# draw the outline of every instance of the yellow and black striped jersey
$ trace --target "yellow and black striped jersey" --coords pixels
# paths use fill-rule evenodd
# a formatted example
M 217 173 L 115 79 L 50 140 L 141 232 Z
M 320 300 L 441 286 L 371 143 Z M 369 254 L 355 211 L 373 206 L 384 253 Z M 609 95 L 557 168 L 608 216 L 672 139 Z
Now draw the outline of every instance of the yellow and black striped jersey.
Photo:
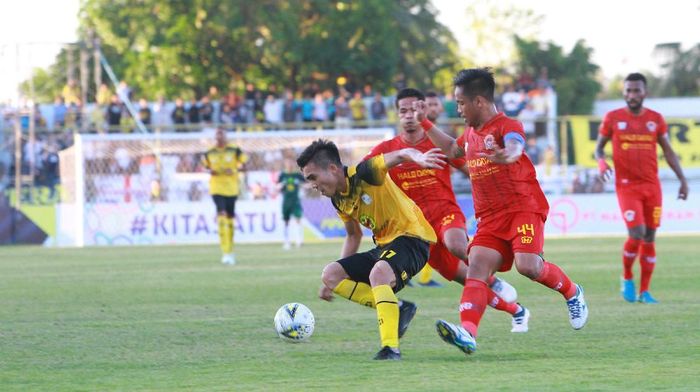
M 216 174 L 211 176 L 210 181 L 210 195 L 233 196 L 239 195 L 239 168 L 248 161 L 247 155 L 243 153 L 241 149 L 234 145 L 228 145 L 223 148 L 214 147 L 208 150 L 202 158 L 202 162 L 205 167 L 216 172 Z M 230 173 L 225 172 L 230 168 Z
M 346 192 L 333 196 L 331 200 L 341 219 L 345 222 L 353 219 L 373 231 L 375 243 L 381 246 L 389 243 L 399 236 L 412 236 L 433 243 L 437 240 L 435 232 L 422 213 L 419 207 L 407 196 L 398 187 L 387 174 L 388 170 L 384 160 L 385 155 L 381 154 L 353 166 L 344 168 L 347 186 Z

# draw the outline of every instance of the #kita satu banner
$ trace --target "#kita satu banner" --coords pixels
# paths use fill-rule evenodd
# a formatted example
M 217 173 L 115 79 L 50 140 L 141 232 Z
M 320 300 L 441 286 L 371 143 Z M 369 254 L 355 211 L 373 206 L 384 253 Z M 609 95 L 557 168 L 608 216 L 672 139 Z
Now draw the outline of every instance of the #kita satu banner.
M 127 203 L 123 204 L 109 203 L 86 205 L 84 228 L 84 245 L 188 244 L 197 243 L 218 243 L 218 224 L 214 205 L 209 199 L 198 202 Z M 236 242 L 267 242 L 280 241 L 283 237 L 283 225 L 280 201 L 251 201 L 243 200 L 236 203 L 235 238 Z

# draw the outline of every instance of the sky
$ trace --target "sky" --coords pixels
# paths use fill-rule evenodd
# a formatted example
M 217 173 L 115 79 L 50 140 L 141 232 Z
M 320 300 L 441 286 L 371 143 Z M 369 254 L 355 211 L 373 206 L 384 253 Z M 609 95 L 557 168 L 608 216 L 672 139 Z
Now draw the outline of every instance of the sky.
M 548 0 L 498 0 L 499 7 L 510 3 L 520 8 L 533 10 L 535 14 L 544 16 L 537 38 L 542 41 L 551 41 L 561 46 L 568 52 L 577 40 L 584 39 L 589 47 L 593 48 L 593 62 L 599 65 L 606 78 L 639 70 L 655 70 L 656 62 L 651 53 L 656 43 L 673 42 L 682 42 L 684 51 L 700 41 L 700 0 L 667 0 L 661 3 L 632 0 L 590 0 L 583 2 Z M 3 11 L 0 17 L 0 102 L 15 98 L 17 81 L 26 80 L 32 67 L 46 67 L 52 63 L 62 43 L 75 41 L 78 24 L 78 15 L 80 0 L 1 0 Z M 431 0 L 439 11 L 438 20 L 452 30 L 463 50 L 467 49 L 470 36 L 463 19 L 468 2 L 457 0 Z M 16 55 L 18 43 L 21 55 Z

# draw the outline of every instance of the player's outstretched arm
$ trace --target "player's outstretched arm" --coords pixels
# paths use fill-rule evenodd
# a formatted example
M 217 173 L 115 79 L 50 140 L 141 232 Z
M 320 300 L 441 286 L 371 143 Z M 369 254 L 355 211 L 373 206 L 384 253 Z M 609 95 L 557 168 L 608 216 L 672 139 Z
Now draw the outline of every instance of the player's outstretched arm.
M 599 174 L 602 181 L 605 182 L 609 181 L 612 177 L 613 172 L 611 167 L 608 164 L 606 160 L 604 149 L 610 138 L 602 135 L 599 133 L 596 144 L 595 152 L 595 156 L 598 162 Z
M 345 222 L 345 228 L 347 233 L 341 252 L 340 258 L 342 259 L 348 257 L 357 253 L 362 239 L 362 230 L 358 220 L 351 219 Z
M 417 121 L 435 146 L 441 149 L 444 154 L 450 159 L 458 158 L 465 155 L 465 151 L 456 143 L 456 139 L 445 133 L 427 119 L 426 112 L 426 103 L 423 101 L 413 101 L 414 116 Z
M 413 162 L 424 168 L 429 168 L 440 169 L 446 165 L 446 155 L 442 153 L 439 148 L 433 148 L 423 153 L 416 149 L 412 148 L 405 148 L 403 149 L 394 151 L 384 154 L 384 161 L 387 168 L 391 168 L 405 162 Z
M 504 148 L 496 148 L 490 153 L 479 153 L 479 156 L 489 159 L 491 162 L 499 164 L 509 164 L 517 161 L 522 156 L 524 149 L 524 140 L 520 134 L 514 132 L 507 134 L 504 138 Z
M 661 146 L 664 154 L 665 159 L 668 164 L 672 169 L 681 183 L 678 193 L 678 199 L 685 200 L 687 199 L 689 190 L 687 182 L 677 157 L 670 144 L 667 134 L 658 136 L 658 142 Z

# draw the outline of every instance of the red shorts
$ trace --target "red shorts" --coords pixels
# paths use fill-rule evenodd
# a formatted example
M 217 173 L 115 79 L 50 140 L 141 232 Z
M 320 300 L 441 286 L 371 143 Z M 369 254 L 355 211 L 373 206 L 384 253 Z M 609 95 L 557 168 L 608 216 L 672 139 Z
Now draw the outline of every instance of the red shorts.
M 662 213 L 662 195 L 660 185 L 652 184 L 641 184 L 637 185 L 623 186 L 617 187 L 616 191 L 621 212 L 627 228 L 632 228 L 637 226 L 644 225 L 648 228 L 655 229 L 659 227 Z
M 481 246 L 495 250 L 501 254 L 503 261 L 499 269 L 500 273 L 511 269 L 515 253 L 530 253 L 542 255 L 544 242 L 544 226 L 546 215 L 528 212 L 516 212 L 488 217 L 479 221 L 475 236 L 469 245 L 469 250 L 473 246 Z
M 430 253 L 428 263 L 446 279 L 452 281 L 455 277 L 461 260 L 451 254 L 443 242 L 444 234 L 448 229 L 457 228 L 464 230 L 466 234 L 466 219 L 461 211 L 454 211 L 438 215 L 433 219 L 430 222 L 436 233 L 438 238 L 437 242 L 430 247 Z

